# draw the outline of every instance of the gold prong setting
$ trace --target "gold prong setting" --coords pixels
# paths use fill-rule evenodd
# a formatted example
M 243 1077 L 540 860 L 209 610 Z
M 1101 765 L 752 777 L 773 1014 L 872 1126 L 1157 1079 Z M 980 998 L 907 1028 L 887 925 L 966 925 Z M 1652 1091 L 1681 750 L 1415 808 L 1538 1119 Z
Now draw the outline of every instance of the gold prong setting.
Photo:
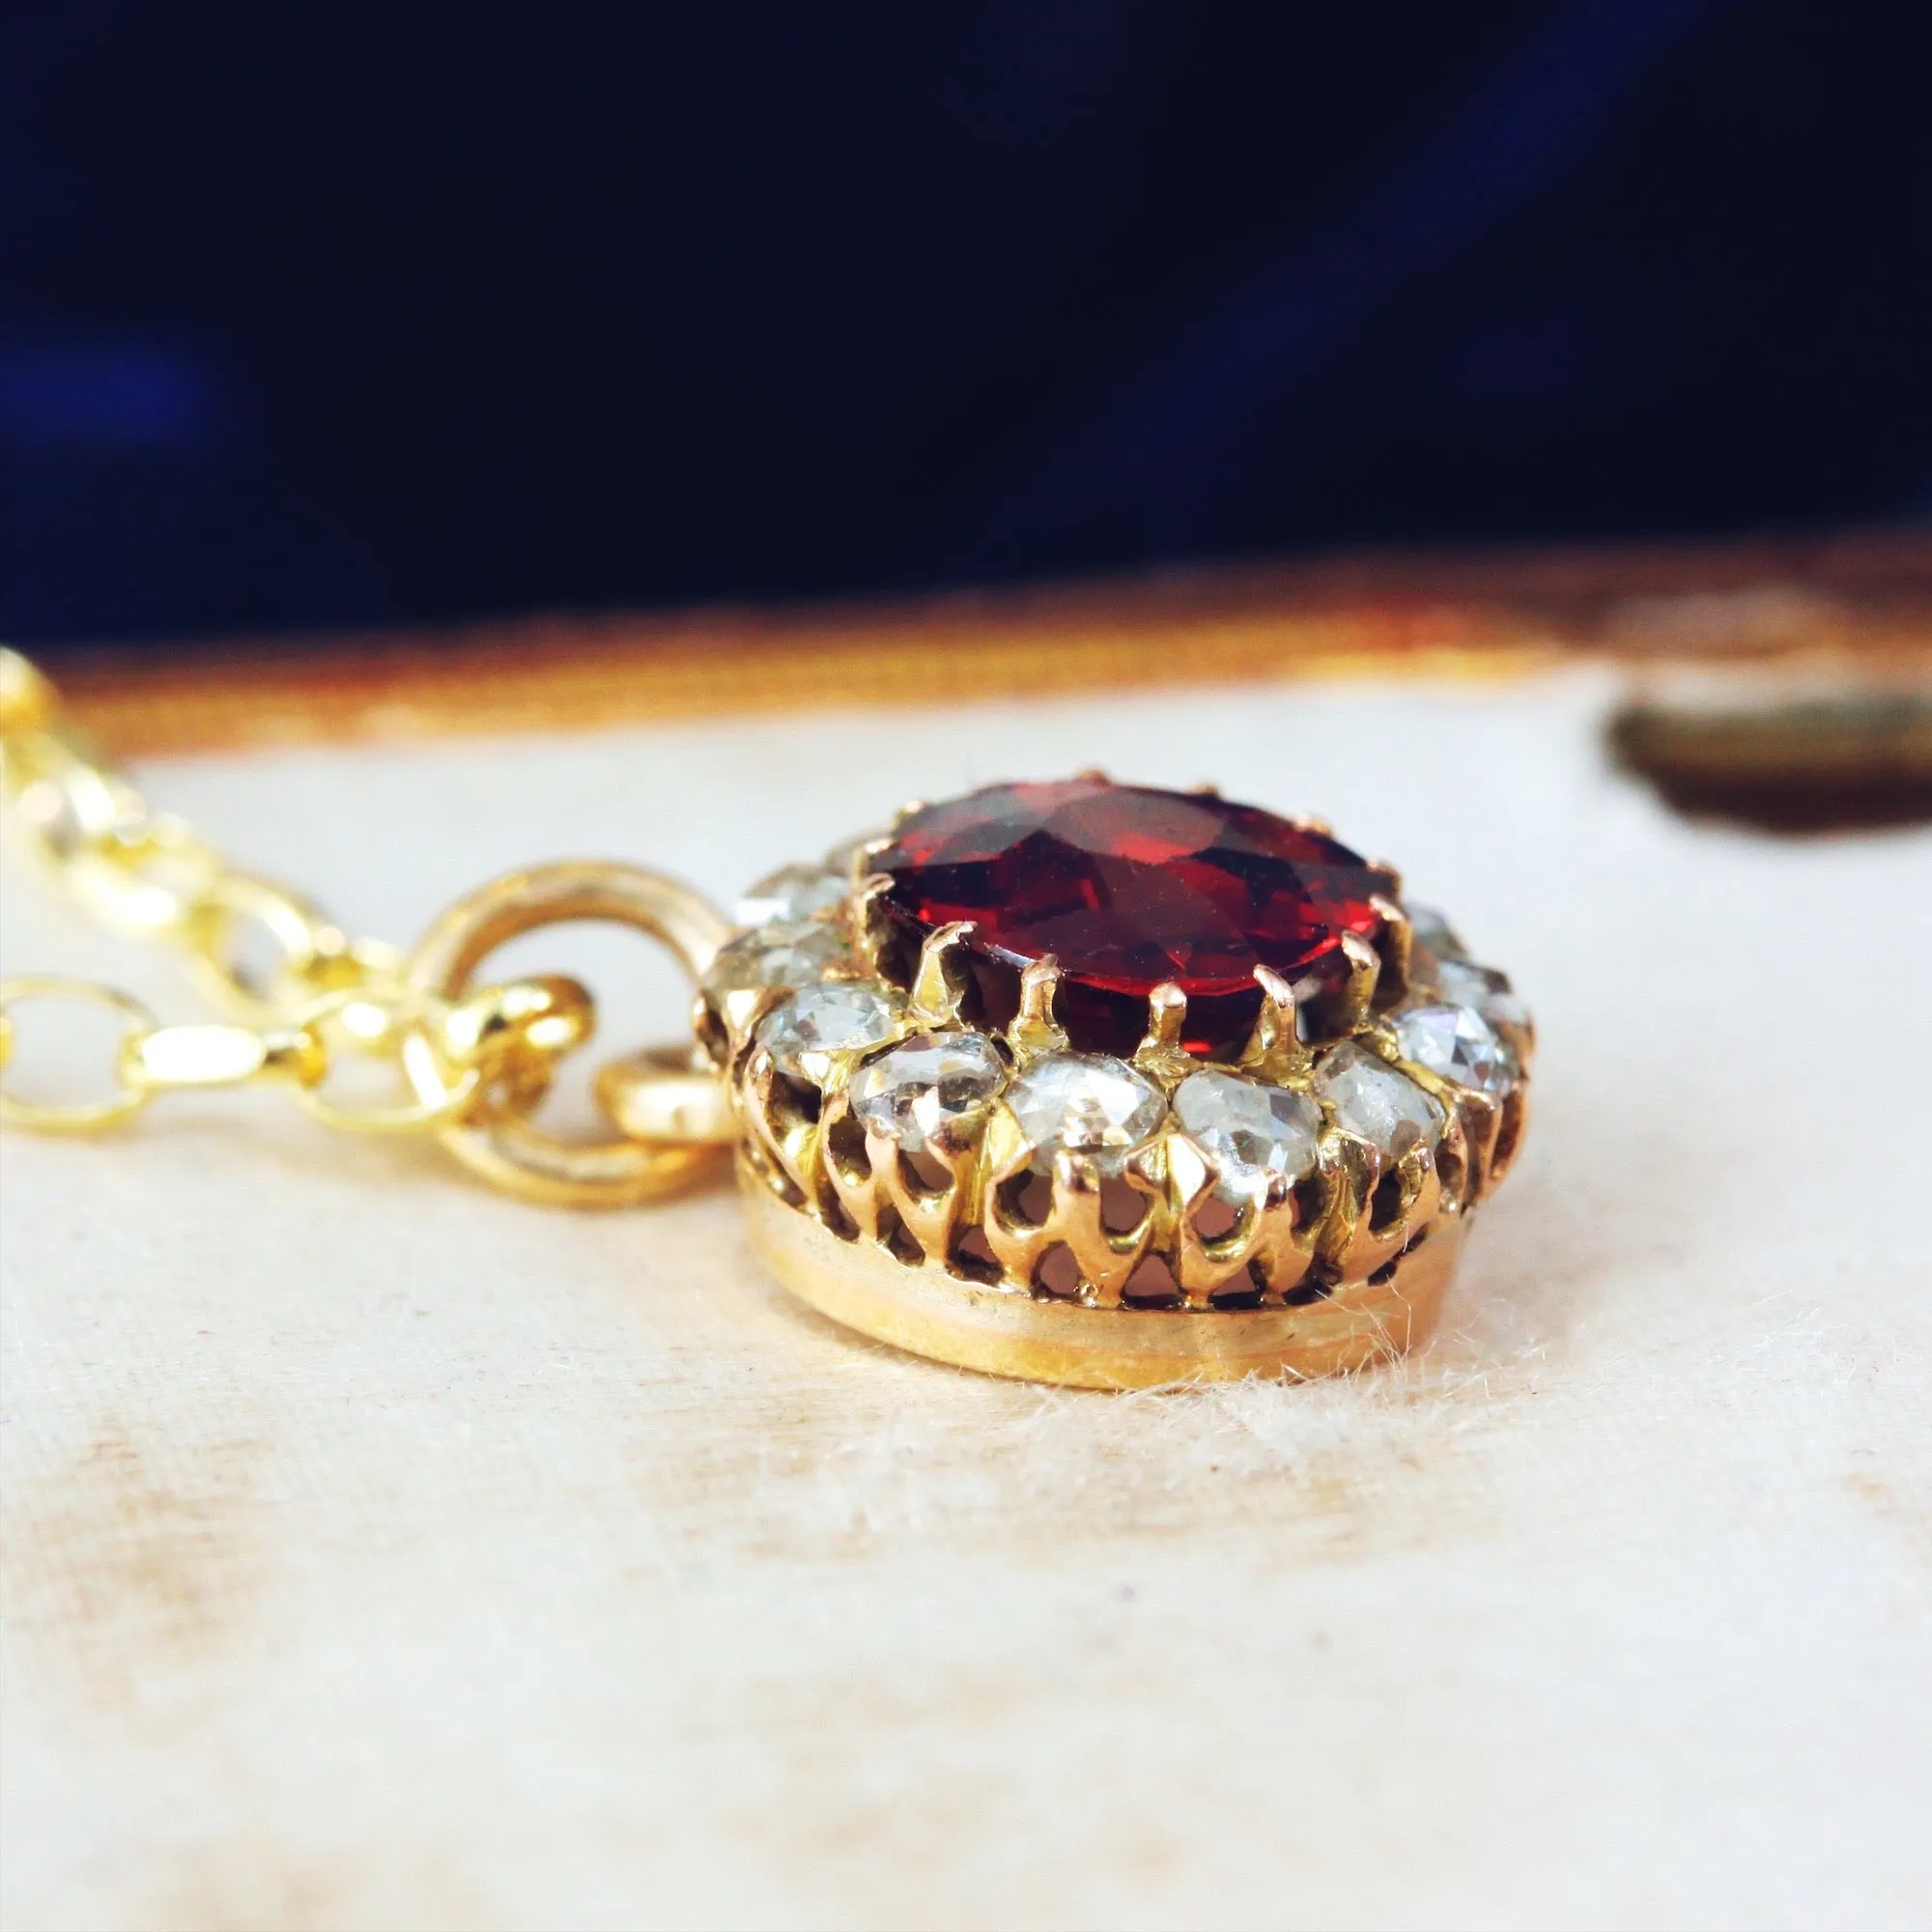
M 950 1275 L 976 1291 L 1147 1314 L 1311 1307 L 1399 1278 L 1406 1258 L 1444 1224 L 1466 1216 L 1505 1171 L 1521 1137 L 1532 1032 L 1504 977 L 1472 962 L 1441 916 L 1378 896 L 1377 933 L 1341 936 L 1345 977 L 1296 985 L 1259 966 L 1262 1007 L 1239 1053 L 1217 1061 L 1185 1048 L 1187 993 L 1171 980 L 1152 988 L 1144 1037 L 1129 1061 L 1081 1050 L 1057 1012 L 1062 973 L 1051 955 L 1024 965 L 1016 1013 L 1000 1029 L 972 1020 L 971 921 L 937 926 L 901 966 L 885 906 L 894 881 L 875 866 L 892 841 L 875 838 L 838 856 L 849 882 L 835 901 L 808 867 L 773 875 L 747 896 L 779 915 L 732 940 L 701 1000 L 747 1130 L 743 1159 L 753 1177 L 843 1240 L 877 1247 L 907 1267 Z
M 912 937 L 891 905 L 893 838 L 882 835 L 842 847 L 823 867 L 785 867 L 753 888 L 745 903 L 768 917 L 728 942 L 698 1002 L 712 1057 L 730 1073 L 747 1176 L 852 1249 L 877 1251 L 923 1279 L 952 1279 L 960 1292 L 1147 1317 L 1297 1310 L 1380 1308 L 1423 1245 L 1465 1219 L 1507 1170 L 1522 1135 L 1534 1029 L 1504 977 L 1473 961 L 1440 914 L 1376 894 L 1374 931 L 1340 933 L 1336 971 L 1293 980 L 1259 965 L 1260 1007 L 1243 1045 L 1220 1058 L 1188 1049 L 1188 996 L 1178 980 L 1153 986 L 1139 1045 L 1127 1059 L 1085 1049 L 1061 1013 L 1062 968 L 1051 954 L 1020 964 L 1016 1010 L 1000 1025 L 979 1010 L 974 922 L 959 919 Z

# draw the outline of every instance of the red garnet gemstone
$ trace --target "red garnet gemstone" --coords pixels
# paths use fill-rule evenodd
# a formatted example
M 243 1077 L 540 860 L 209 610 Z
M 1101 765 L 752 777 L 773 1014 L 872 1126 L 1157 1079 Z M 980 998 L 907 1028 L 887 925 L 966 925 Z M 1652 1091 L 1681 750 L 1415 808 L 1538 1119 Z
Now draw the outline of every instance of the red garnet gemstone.
M 1057 1014 L 1077 1047 L 1127 1053 L 1146 1032 L 1148 993 L 1171 980 L 1189 997 L 1184 1041 L 1191 1052 L 1226 1056 L 1240 1049 L 1263 998 L 1253 969 L 1264 964 L 1293 982 L 1313 974 L 1331 985 L 1347 972 L 1339 948 L 1345 932 L 1372 939 L 1382 923 L 1370 898 L 1397 893 L 1396 880 L 1334 839 L 1261 810 L 1221 800 L 1082 778 L 1061 782 L 1000 784 L 921 810 L 902 821 L 877 866 L 893 879 L 885 909 L 910 947 L 942 923 L 971 920 L 976 929 L 967 944 L 981 1019 L 1002 1026 L 1017 1011 L 1020 967 L 1051 953 L 1062 971 Z

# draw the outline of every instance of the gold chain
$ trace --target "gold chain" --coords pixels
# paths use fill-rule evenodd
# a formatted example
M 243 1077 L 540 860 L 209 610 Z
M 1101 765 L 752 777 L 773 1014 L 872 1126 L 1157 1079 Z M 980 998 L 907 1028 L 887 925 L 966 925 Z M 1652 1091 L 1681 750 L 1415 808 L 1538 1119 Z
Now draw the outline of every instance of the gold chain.
M 573 917 L 614 918 L 662 937 L 696 977 L 728 931 L 722 915 L 677 882 L 623 866 L 558 866 L 509 875 L 449 910 L 414 953 L 348 934 L 301 894 L 237 868 L 177 817 L 159 812 L 62 717 L 54 688 L 25 657 L 0 646 L 0 797 L 24 842 L 71 895 L 110 928 L 158 942 L 182 953 L 228 1020 L 167 1027 L 129 994 L 90 981 L 39 975 L 0 980 L 0 1079 L 13 1056 L 16 1009 L 34 1001 L 77 1001 L 109 1007 L 125 1021 L 107 1097 L 85 1105 L 52 1105 L 0 1092 L 0 1122 L 45 1131 L 90 1132 L 124 1122 L 161 1092 L 278 1083 L 327 1124 L 359 1132 L 436 1132 L 466 1162 L 499 1184 L 536 1199 L 595 1206 L 654 1198 L 690 1184 L 735 1135 L 721 1089 L 684 1049 L 638 1056 L 606 1068 L 599 1091 L 629 1093 L 636 1117 L 638 1090 L 677 1092 L 684 1111 L 643 1108 L 659 1138 L 582 1145 L 555 1140 L 528 1123 L 560 1058 L 591 1036 L 595 1009 L 589 991 L 572 978 L 543 975 L 469 989 L 469 973 L 494 946 L 528 927 Z M 327 1077 L 346 1053 L 386 1059 L 404 1075 L 411 1098 L 386 1106 L 351 1105 L 327 1096 Z M 242 964 L 241 946 L 251 930 L 270 942 L 273 963 L 263 973 Z

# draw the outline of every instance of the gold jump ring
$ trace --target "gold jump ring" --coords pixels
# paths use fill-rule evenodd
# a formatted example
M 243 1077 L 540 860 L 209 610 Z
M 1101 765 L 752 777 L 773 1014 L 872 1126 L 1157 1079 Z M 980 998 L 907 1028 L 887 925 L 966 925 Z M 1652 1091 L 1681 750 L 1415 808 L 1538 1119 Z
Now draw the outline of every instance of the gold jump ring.
M 696 982 L 732 929 L 724 917 L 691 888 L 663 875 L 615 862 L 579 861 L 553 864 L 504 875 L 467 896 L 441 915 L 403 965 L 401 982 L 419 993 L 450 1004 L 462 999 L 479 963 L 499 946 L 530 929 L 570 921 L 607 921 L 629 926 L 663 941 Z M 681 1192 L 712 1171 L 723 1150 L 715 1141 L 636 1140 L 566 1141 L 517 1117 L 440 1127 L 438 1136 L 466 1165 L 509 1192 L 557 1205 L 615 1208 Z M 431 1044 L 418 1035 L 405 1041 L 404 1064 L 427 1102 L 440 1080 Z

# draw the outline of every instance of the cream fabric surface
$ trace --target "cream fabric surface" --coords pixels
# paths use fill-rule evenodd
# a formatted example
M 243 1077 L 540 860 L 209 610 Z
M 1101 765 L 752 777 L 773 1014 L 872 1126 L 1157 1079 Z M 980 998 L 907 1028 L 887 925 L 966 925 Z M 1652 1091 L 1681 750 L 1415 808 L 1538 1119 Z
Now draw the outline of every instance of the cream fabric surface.
M 728 1192 L 617 1216 L 570 1216 L 490 1195 L 431 1148 L 331 1137 L 273 1094 L 170 1101 L 111 1142 L 5 1141 L 5 1926 L 173 1928 L 1923 1926 L 1932 1921 L 1932 840 L 1919 833 L 1788 844 L 1680 824 L 1603 767 L 1595 733 L 1607 690 L 1588 674 L 1522 687 L 1287 689 L 688 727 L 556 742 L 341 750 L 155 766 L 144 781 L 242 860 L 306 886 L 355 928 L 406 938 L 458 892 L 509 864 L 588 851 L 636 857 L 729 894 L 765 867 L 876 823 L 900 798 L 1088 764 L 1326 814 L 1514 973 L 1543 1027 L 1530 1149 L 1479 1228 L 1443 1341 L 1410 1365 L 1350 1382 L 1115 1398 L 1006 1385 L 888 1353 L 803 1313 L 750 1262 Z M 4 965 L 106 974 L 181 1018 L 200 1009 L 175 970 L 91 933 L 17 867 L 6 874 Z M 623 980 L 609 1037 L 673 1015 L 675 977 L 632 939 L 596 951 L 565 932 L 521 941 L 516 960 Z

